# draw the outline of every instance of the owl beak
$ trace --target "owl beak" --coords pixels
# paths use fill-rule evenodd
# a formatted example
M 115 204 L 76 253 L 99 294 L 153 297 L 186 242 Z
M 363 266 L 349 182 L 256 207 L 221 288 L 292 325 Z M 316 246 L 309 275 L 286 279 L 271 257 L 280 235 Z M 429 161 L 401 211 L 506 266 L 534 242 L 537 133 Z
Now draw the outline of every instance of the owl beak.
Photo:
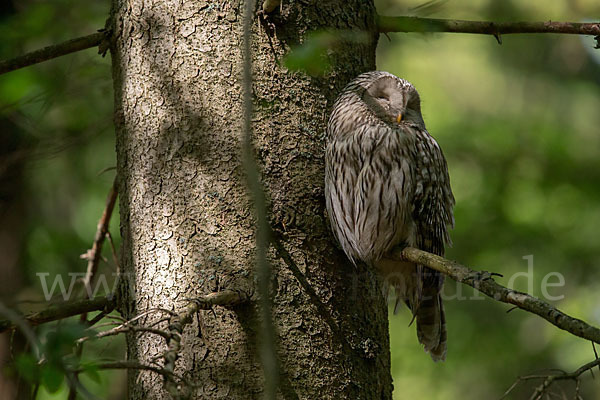
M 403 118 L 403 114 L 401 113 L 400 112 L 397 116 L 396 121 L 397 119 L 397 123 L 400 123 L 401 122 Z

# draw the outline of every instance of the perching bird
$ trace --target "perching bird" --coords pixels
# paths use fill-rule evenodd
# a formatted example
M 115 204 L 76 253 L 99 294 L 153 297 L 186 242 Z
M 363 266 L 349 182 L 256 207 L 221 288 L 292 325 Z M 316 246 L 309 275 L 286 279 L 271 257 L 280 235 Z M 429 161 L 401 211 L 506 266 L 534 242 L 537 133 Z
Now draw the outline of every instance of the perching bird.
M 426 267 L 406 262 L 394 261 L 386 255 L 396 246 L 411 246 L 443 256 L 445 244 L 450 244 L 448 229 L 454 226 L 453 210 L 454 199 L 450 186 L 447 164 L 438 144 L 427 131 L 421 113 L 419 95 L 412 84 L 387 72 L 371 71 L 360 75 L 346 86 L 335 102 L 327 127 L 325 186 L 326 205 L 333 231 L 347 256 L 355 263 L 360 260 L 376 268 L 388 284 L 394 287 L 397 298 L 405 302 L 416 318 L 418 338 L 435 361 L 446 359 L 446 331 L 444 310 L 440 293 L 443 283 L 443 275 Z

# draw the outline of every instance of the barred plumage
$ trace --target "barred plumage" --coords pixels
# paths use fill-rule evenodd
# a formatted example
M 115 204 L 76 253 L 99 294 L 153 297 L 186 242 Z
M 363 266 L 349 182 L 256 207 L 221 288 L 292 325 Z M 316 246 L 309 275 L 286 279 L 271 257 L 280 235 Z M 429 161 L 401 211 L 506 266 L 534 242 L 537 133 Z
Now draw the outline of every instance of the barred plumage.
M 416 319 L 418 338 L 434 360 L 444 360 L 446 352 L 446 333 L 444 311 L 440 293 L 443 283 L 443 275 L 426 267 L 391 260 L 385 256 L 395 246 L 411 246 L 440 255 L 444 255 L 444 244 L 450 244 L 448 229 L 454 225 L 453 212 L 454 198 L 451 191 L 446 161 L 438 144 L 428 133 L 421 115 L 419 95 L 412 84 L 389 73 L 381 71 L 373 71 L 360 75 L 346 86 L 335 102 L 327 127 L 325 190 L 327 208 L 333 231 L 347 256 L 355 263 L 360 260 L 376 268 L 396 290 L 396 295 L 408 305 Z

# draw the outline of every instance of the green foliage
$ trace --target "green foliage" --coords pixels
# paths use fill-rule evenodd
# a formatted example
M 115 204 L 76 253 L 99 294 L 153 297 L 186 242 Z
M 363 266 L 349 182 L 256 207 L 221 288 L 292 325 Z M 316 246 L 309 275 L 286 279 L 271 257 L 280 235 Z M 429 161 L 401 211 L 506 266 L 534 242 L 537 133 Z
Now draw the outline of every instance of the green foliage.
M 55 393 L 61 388 L 67 375 L 71 375 L 76 371 L 82 370 L 95 380 L 99 379 L 98 374 L 93 364 L 79 365 L 79 358 L 74 355 L 74 344 L 77 340 L 85 335 L 93 335 L 93 331 L 85 331 L 85 327 L 81 323 L 68 321 L 47 326 L 39 335 L 41 345 L 39 349 L 39 357 L 31 353 L 21 353 L 16 357 L 14 365 L 16 372 L 33 386 L 42 385 L 48 393 Z
M 57 392 L 60 388 L 64 380 L 64 373 L 58 369 L 51 365 L 44 365 L 41 369 L 41 381 L 42 385 L 46 388 L 49 393 L 53 393 Z
M 42 351 L 48 363 L 52 364 L 61 365 L 72 362 L 73 344 L 78 339 L 85 335 L 93 335 L 93 332 L 84 332 L 84 326 L 79 323 L 68 323 L 60 323 L 53 326 L 49 326 L 41 335 Z
M 305 41 L 300 45 L 295 47 L 284 57 L 283 62 L 285 67 L 292 71 L 303 71 L 312 76 L 319 76 L 324 74 L 330 66 L 330 62 L 327 56 L 327 51 L 339 40 L 338 36 L 330 32 L 313 32 L 307 36 Z
M 29 382 L 34 383 L 39 382 L 40 378 L 39 374 L 40 370 L 36 358 L 32 354 L 28 353 L 22 353 L 18 354 L 15 360 L 15 367 L 20 376 L 21 376 Z
M 329 71 L 331 64 L 330 55 L 334 49 L 338 49 L 345 45 L 368 40 L 367 34 L 350 31 L 341 31 L 322 31 L 312 32 L 307 35 L 303 43 L 292 48 L 286 55 L 283 60 L 283 65 L 291 71 L 302 71 L 313 77 L 325 75 Z

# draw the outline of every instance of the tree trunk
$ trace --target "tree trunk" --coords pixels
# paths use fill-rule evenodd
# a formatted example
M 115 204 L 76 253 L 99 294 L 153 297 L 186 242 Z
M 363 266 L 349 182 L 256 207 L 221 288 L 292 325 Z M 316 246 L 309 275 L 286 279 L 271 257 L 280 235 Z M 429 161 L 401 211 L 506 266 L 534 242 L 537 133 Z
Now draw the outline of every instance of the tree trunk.
M 242 3 L 238 1 L 113 0 L 113 65 L 121 226 L 123 240 L 122 267 L 124 274 L 119 310 L 129 319 L 153 307 L 180 310 L 192 297 L 226 289 L 242 290 L 252 295 L 250 303 L 230 310 L 222 307 L 200 312 L 197 319 L 185 329 L 175 372 L 197 385 L 189 390 L 193 399 L 260 399 L 264 382 L 259 359 L 260 339 L 258 332 L 254 270 L 254 220 L 240 157 L 242 110 L 241 89 Z M 375 10 L 371 1 L 336 0 L 328 1 L 285 1 L 265 25 L 255 18 L 253 29 L 253 55 L 254 142 L 271 211 L 272 226 L 324 306 L 315 303 L 284 262 L 271 251 L 273 316 L 281 375 L 279 397 L 288 399 L 390 399 L 392 390 L 386 305 L 376 279 L 363 267 L 353 267 L 336 246 L 324 214 L 323 177 L 324 133 L 329 110 L 340 89 L 359 73 L 375 69 Z M 286 70 L 280 62 L 291 47 L 303 42 L 308 32 L 334 28 L 346 31 L 328 53 L 331 65 L 326 75 L 317 78 Z M 164 339 L 149 334 L 128 336 L 128 358 L 148 364 L 160 359 L 166 348 Z M 132 399 L 168 399 L 160 377 L 149 371 L 131 371 L 128 390 Z M 143 318 L 145 325 L 166 317 L 158 311 Z M 366 33 L 360 42 L 349 31 Z

